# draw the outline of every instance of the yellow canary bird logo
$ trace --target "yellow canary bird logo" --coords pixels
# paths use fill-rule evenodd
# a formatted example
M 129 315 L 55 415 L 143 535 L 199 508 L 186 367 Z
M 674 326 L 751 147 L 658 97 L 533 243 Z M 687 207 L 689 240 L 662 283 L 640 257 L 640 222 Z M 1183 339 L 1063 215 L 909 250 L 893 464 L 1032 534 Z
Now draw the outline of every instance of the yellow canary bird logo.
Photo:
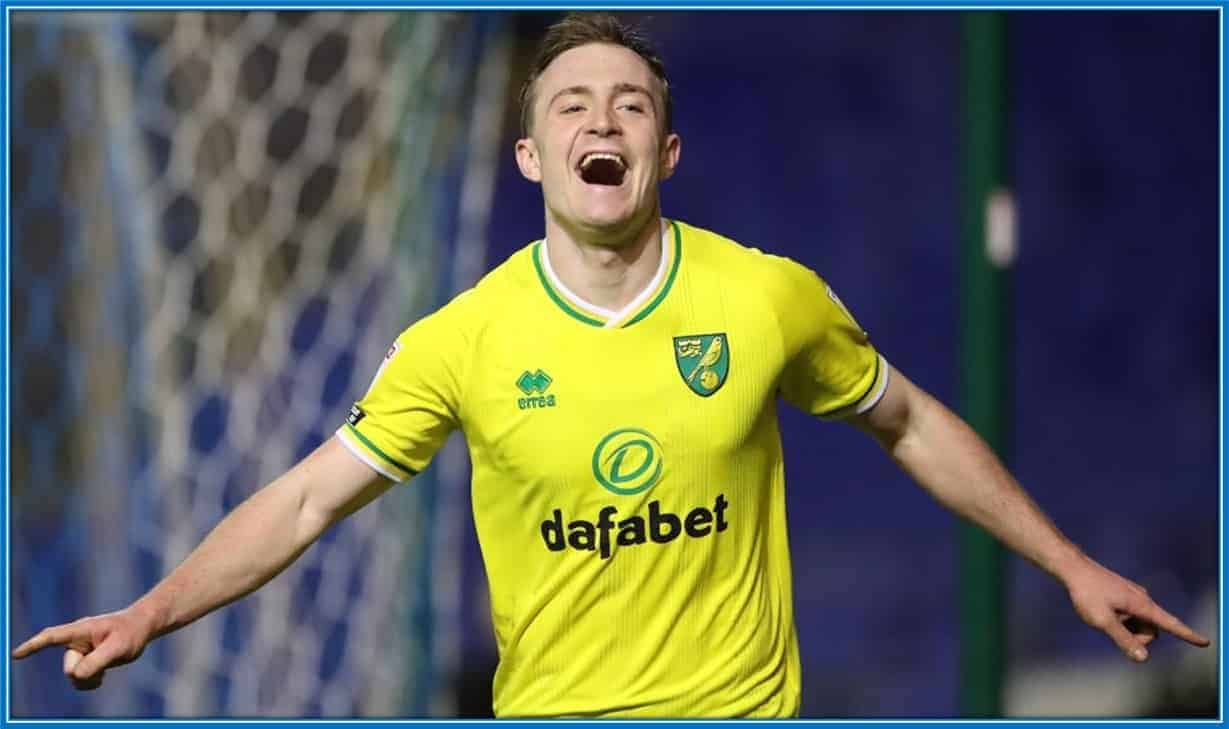
M 723 337 L 714 337 L 698 363 L 692 370 L 690 374 L 686 379 L 687 384 L 691 384 L 695 377 L 701 372 L 716 364 L 721 357 Z
M 684 384 L 697 395 L 708 398 L 722 388 L 726 382 L 730 369 L 731 348 L 726 332 L 709 334 L 697 334 L 674 337 L 673 345 L 674 357 L 680 377 Z

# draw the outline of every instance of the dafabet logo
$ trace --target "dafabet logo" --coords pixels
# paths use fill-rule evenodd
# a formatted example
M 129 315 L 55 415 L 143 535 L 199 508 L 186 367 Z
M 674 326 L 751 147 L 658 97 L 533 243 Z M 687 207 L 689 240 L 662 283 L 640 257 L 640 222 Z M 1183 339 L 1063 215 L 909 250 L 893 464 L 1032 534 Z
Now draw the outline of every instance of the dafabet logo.
M 614 431 L 603 437 L 595 448 L 592 458 L 593 475 L 600 485 L 617 495 L 633 495 L 651 488 L 660 478 L 663 467 L 660 444 L 654 436 L 647 431 L 637 428 L 623 428 Z
M 611 557 L 616 546 L 629 547 L 649 543 L 666 544 L 684 535 L 696 539 L 725 531 L 730 524 L 725 517 L 730 504 L 723 494 L 717 494 L 712 507 L 698 506 L 686 511 L 685 517 L 667 510 L 657 498 L 647 504 L 647 517 L 635 513 L 616 521 L 620 508 L 613 504 L 600 507 L 595 521 L 578 518 L 565 522 L 562 509 L 554 509 L 550 517 L 541 523 L 541 533 L 546 548 L 551 551 L 575 550 L 597 552 L 602 560 Z M 665 466 L 665 459 L 660 441 L 646 430 L 639 428 L 621 428 L 607 434 L 598 440 L 591 461 L 594 478 L 601 487 L 619 496 L 632 496 L 645 492 L 661 481 Z M 644 502 L 629 504 L 632 510 Z

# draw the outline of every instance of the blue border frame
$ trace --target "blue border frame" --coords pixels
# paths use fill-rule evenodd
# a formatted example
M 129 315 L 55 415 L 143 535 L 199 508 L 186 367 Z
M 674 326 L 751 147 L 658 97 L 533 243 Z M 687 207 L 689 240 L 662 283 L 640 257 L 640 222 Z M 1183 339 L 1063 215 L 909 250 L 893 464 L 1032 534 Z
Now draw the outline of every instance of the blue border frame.
M 1224 670 L 1225 654 L 1223 641 L 1226 610 L 1225 603 L 1225 555 L 1224 532 L 1225 511 L 1224 498 L 1224 476 L 1225 430 L 1224 423 L 1226 398 L 1225 381 L 1225 343 L 1227 335 L 1224 300 L 1224 285 L 1226 270 L 1226 261 L 1224 251 L 1224 215 L 1226 194 L 1224 172 L 1224 163 L 1228 139 L 1225 134 L 1224 107 L 1227 86 L 1226 81 L 1224 47 L 1226 36 L 1226 13 L 1222 4 L 1220 15 L 1220 38 L 1219 61 L 1221 82 L 1218 108 L 1220 120 L 1219 181 L 1221 193 L 1218 234 L 1219 275 L 1219 289 L 1218 312 L 1220 325 L 1219 332 L 1219 369 L 1220 373 L 1219 434 L 1220 451 L 1219 458 L 1219 499 L 1218 503 L 1220 575 L 1219 590 L 1219 612 L 1221 631 L 1217 647 L 1219 671 L 1218 681 L 1220 700 L 1220 717 L 1223 722 L 1225 714 L 1224 703 Z
M 1133 10 L 1206 10 L 1226 7 L 1224 0 L 1188 0 L 1173 4 L 1158 3 L 1154 0 L 1083 0 L 1077 3 L 1037 2 L 995 2 L 991 0 L 959 0 L 955 2 L 930 3 L 923 0 L 871 0 L 823 4 L 801 0 L 777 0 L 761 4 L 750 2 L 715 3 L 698 0 L 675 0 L 671 3 L 651 0 L 623 0 L 614 4 L 595 0 L 578 0 L 572 3 L 544 2 L 515 3 L 495 0 L 472 0 L 456 3 L 436 2 L 417 4 L 396 0 L 366 0 L 360 3 L 312 2 L 305 0 L 286 0 L 279 2 L 246 3 L 241 0 L 215 0 L 211 2 L 186 2 L 182 4 L 136 0 L 122 3 L 108 2 L 86 3 L 63 0 L 44 0 L 40 2 L 22 2 L 18 0 L 3 0 L 0 8 L 24 10 L 67 10 L 116 11 L 146 9 L 187 10 L 231 9 L 254 10 L 272 9 L 353 10 L 507 10 L 511 11 L 596 9 L 613 10 L 703 10 L 707 9 L 764 11 L 779 10 L 949 10 L 973 9 L 994 10 Z
M 3 106 L 2 110 L 4 138 L 0 143 L 0 185 L 3 189 L 4 201 L 3 213 L 4 223 L 0 228 L 0 259 L 3 269 L 3 294 L 0 298 L 0 330 L 3 341 L 3 366 L 0 370 L 0 419 L 3 443 L 0 447 L 0 472 L 4 487 L 4 518 L 0 520 L 0 532 L 4 550 L 0 565 L 5 594 L 4 621 L 0 628 L 0 635 L 5 646 L 11 645 L 9 613 L 10 598 L 8 560 L 10 552 L 8 523 L 10 490 L 8 485 L 10 469 L 9 376 L 10 347 L 9 334 L 10 269 L 9 265 L 10 187 L 8 180 L 10 127 L 9 110 L 9 14 L 5 8 L 3 20 L 4 31 L 0 39 L 0 73 L 4 80 Z M 0 668 L 0 683 L 3 687 L 1 721 L 7 721 L 11 704 L 11 685 L 9 679 L 9 664 L 6 660 Z
M 0 537 L 4 552 L 0 567 L 5 593 L 4 620 L 0 630 L 4 645 L 11 646 L 10 625 L 9 520 L 10 404 L 10 334 L 9 329 L 10 273 L 10 189 L 8 180 L 10 125 L 9 46 L 11 10 L 245 9 L 291 9 L 536 10 L 590 9 L 631 10 L 786 10 L 825 9 L 889 10 L 1034 9 L 1095 10 L 1220 10 L 1220 136 L 1219 175 L 1221 191 L 1218 256 L 1219 284 L 1219 368 L 1220 372 L 1219 425 L 1220 594 L 1220 624 L 1225 625 L 1224 470 L 1226 393 L 1224 343 L 1229 333 L 1224 314 L 1224 282 L 1227 268 L 1224 253 L 1224 154 L 1229 141 L 1224 127 L 1224 100 L 1227 87 L 1224 62 L 1227 0 L 1189 0 L 1173 5 L 1141 0 L 1085 0 L 1079 3 L 978 1 L 943 2 L 870 0 L 824 4 L 802 0 L 777 0 L 772 3 L 628 0 L 612 3 L 593 0 L 518 3 L 487 1 L 415 3 L 367 0 L 359 4 L 289 0 L 278 2 L 245 3 L 240 0 L 218 0 L 177 4 L 136 0 L 127 3 L 0 0 L 5 32 L 0 37 L 0 72 L 4 76 L 3 117 L 5 136 L 0 146 L 0 179 L 4 196 L 4 223 L 0 231 L 0 263 L 3 267 L 3 294 L 0 298 L 0 335 L 3 339 L 4 361 L 0 373 L 0 421 L 3 432 L 0 459 L 4 483 L 4 519 L 0 521 Z M 251 725 L 283 725 L 395 727 L 408 725 L 486 726 L 492 722 L 465 720 L 327 720 L 313 719 L 267 720 L 194 719 L 110 720 L 36 720 L 12 719 L 8 661 L 0 662 L 0 682 L 3 686 L 0 725 L 74 726 L 84 724 L 101 729 L 116 729 L 136 725 L 246 726 Z M 1224 648 L 1222 631 L 1218 644 L 1221 720 L 913 720 L 788 720 L 787 724 L 848 724 L 871 728 L 932 724 L 965 726 L 1109 724 L 1220 724 L 1224 717 Z M 642 721 L 638 720 L 611 720 L 620 725 L 717 724 L 702 720 Z M 552 726 L 593 725 L 594 721 L 549 721 Z M 515 725 L 547 723 L 536 721 L 500 720 Z M 767 724 L 763 721 L 739 721 L 738 724 Z

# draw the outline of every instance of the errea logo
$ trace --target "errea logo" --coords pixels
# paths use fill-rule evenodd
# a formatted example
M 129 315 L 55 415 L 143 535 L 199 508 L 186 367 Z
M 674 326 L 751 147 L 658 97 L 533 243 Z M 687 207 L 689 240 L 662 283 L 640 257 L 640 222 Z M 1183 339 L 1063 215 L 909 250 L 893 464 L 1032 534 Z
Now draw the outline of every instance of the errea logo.
M 538 368 L 533 374 L 526 371 L 521 374 L 516 383 L 524 394 L 529 395 L 536 393 L 541 394 L 545 392 L 553 381 L 547 373 Z
M 550 407 L 556 407 L 556 396 L 545 394 L 554 380 L 546 372 L 539 368 L 531 374 L 527 369 L 518 377 L 515 384 L 526 396 L 518 399 L 517 404 L 520 410 Z

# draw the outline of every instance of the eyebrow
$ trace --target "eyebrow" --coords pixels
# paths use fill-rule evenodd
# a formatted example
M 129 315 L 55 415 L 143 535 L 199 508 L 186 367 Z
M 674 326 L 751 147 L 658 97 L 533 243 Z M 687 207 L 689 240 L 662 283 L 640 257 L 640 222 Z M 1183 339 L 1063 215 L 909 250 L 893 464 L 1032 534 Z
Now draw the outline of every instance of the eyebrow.
M 655 110 L 655 99 L 652 94 L 647 89 L 640 85 L 627 82 L 621 82 L 614 85 L 614 92 L 616 95 L 628 93 L 637 93 L 645 95 L 654 106 Z M 582 85 L 575 85 L 560 90 L 553 95 L 548 103 L 548 109 L 559 97 L 567 95 L 592 95 L 594 92 L 590 86 Z

